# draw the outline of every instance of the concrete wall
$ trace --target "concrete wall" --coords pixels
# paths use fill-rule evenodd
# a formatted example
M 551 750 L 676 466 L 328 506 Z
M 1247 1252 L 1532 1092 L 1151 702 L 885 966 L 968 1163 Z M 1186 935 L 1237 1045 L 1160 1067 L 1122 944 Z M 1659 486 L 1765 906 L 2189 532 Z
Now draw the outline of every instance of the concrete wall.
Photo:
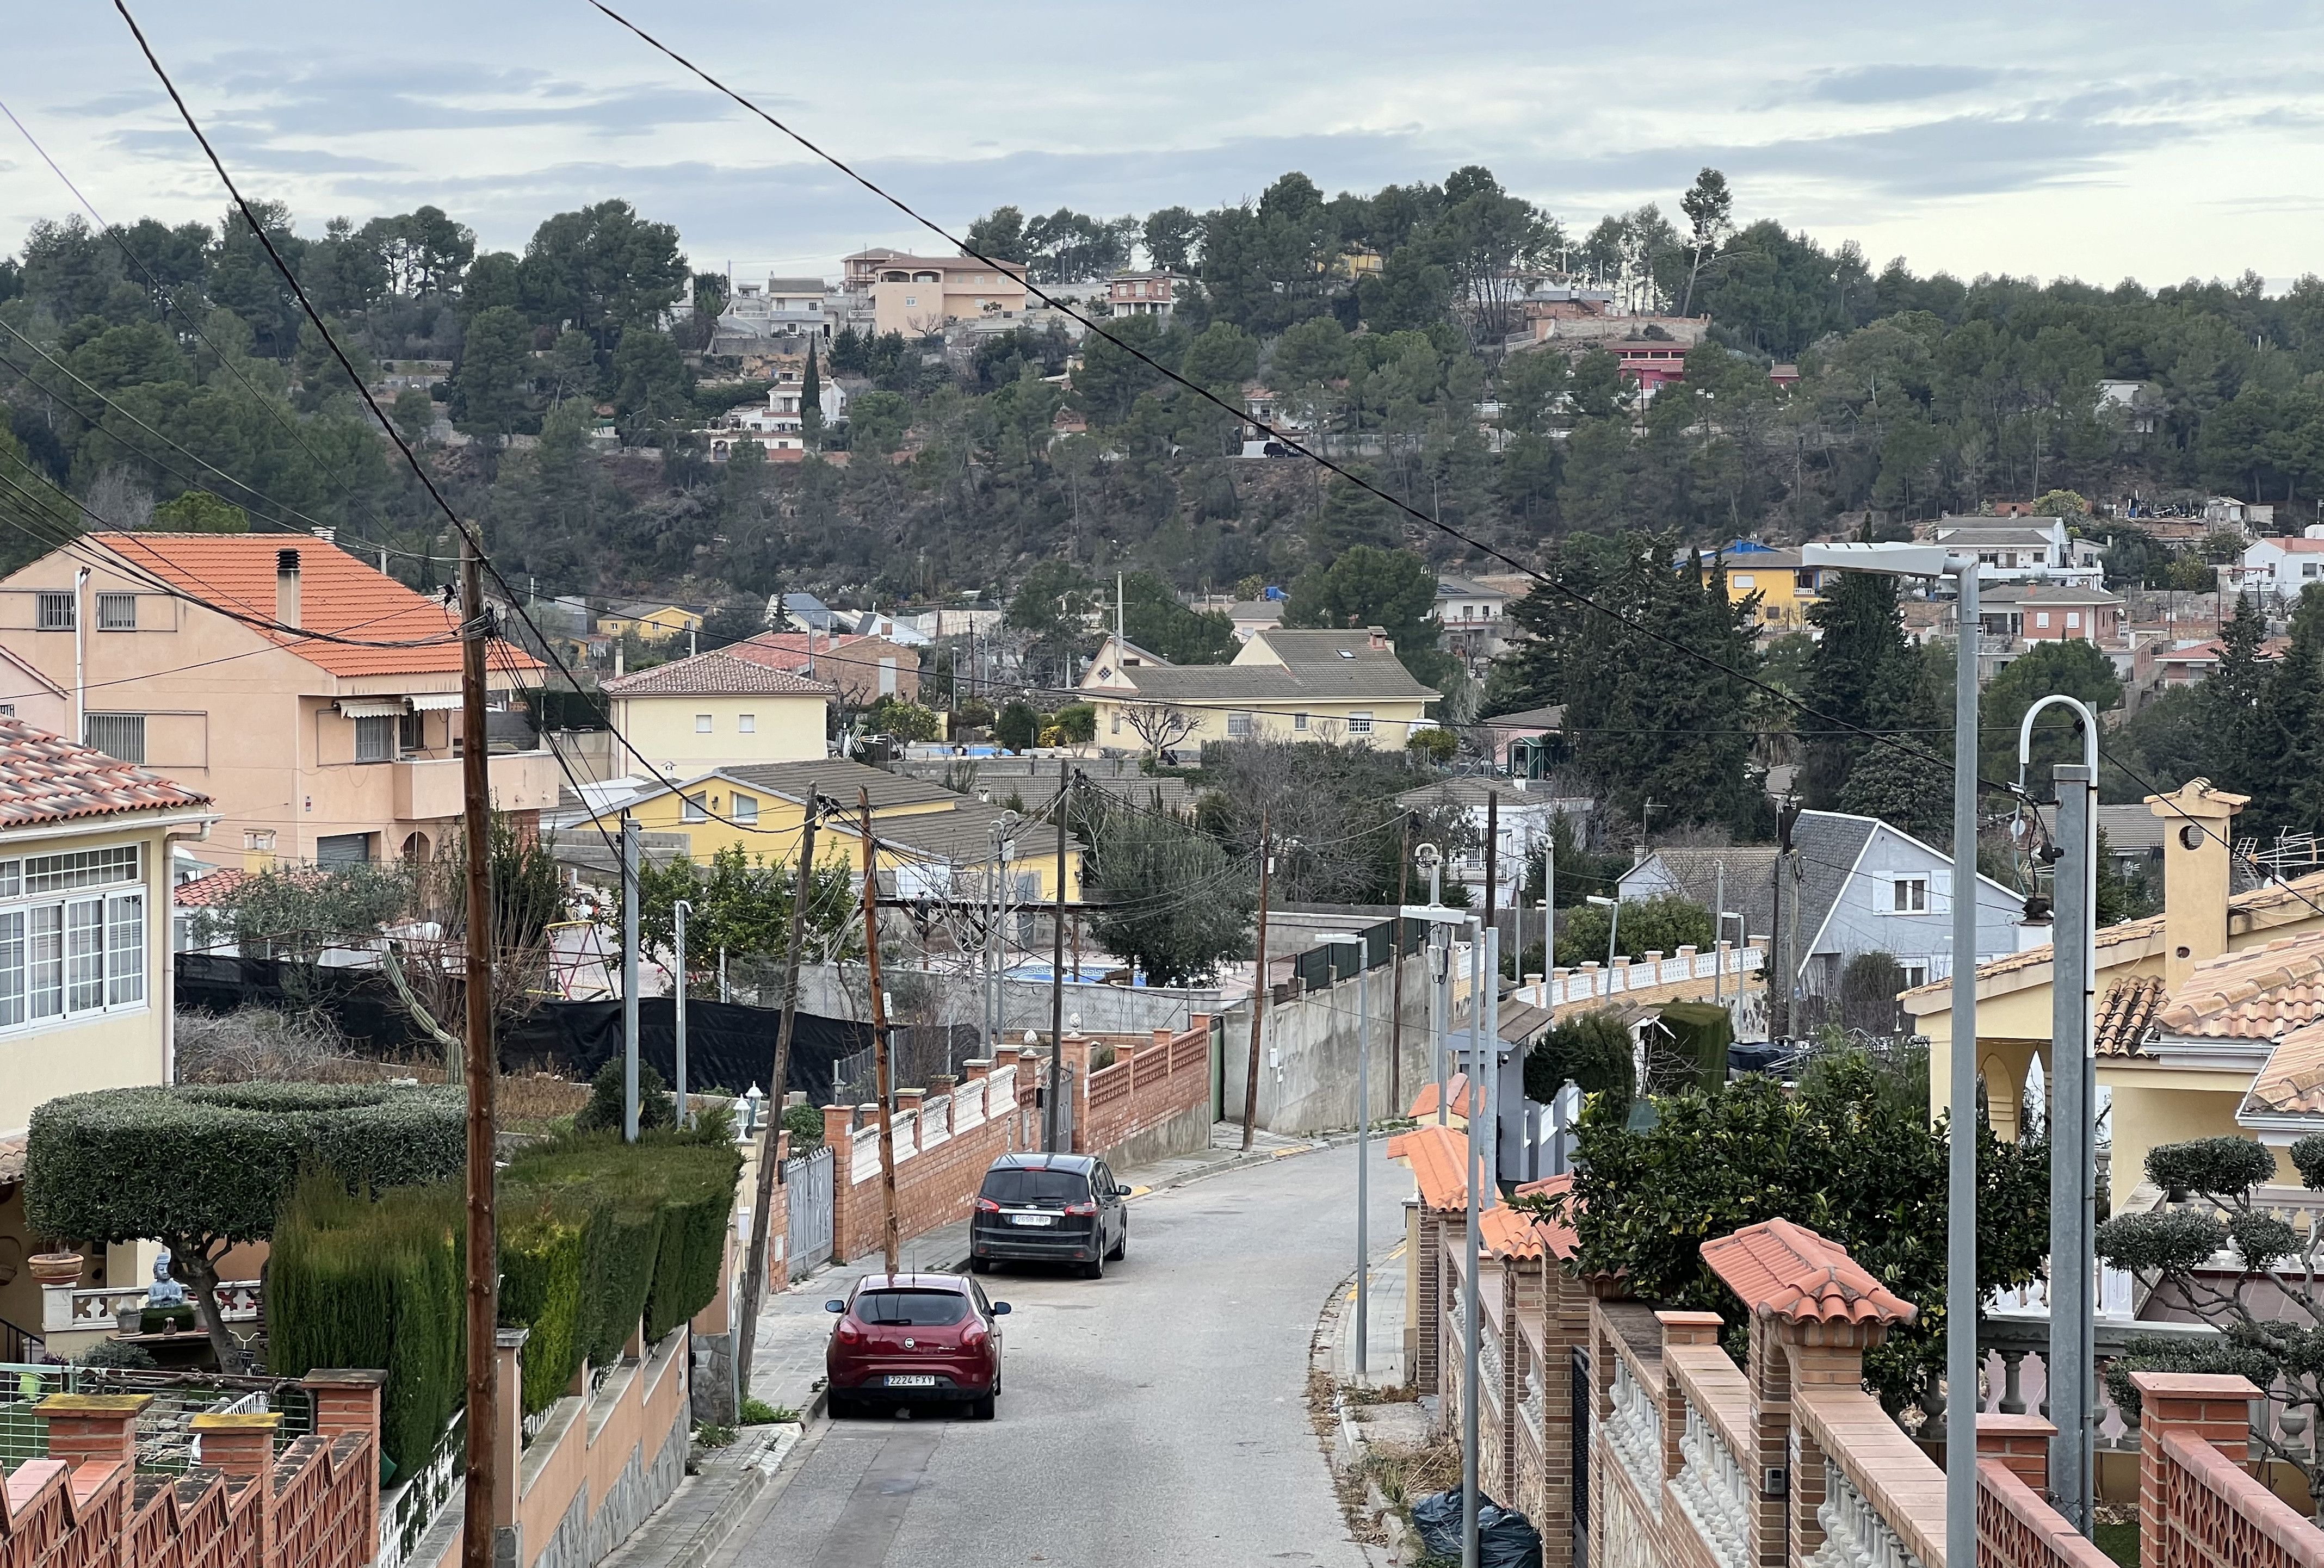
M 1358 981 L 1352 976 L 1326 989 L 1273 1005 L 1263 1028 L 1258 1124 L 1277 1133 L 1303 1133 L 1355 1126 L 1358 1118 Z M 1389 1010 L 1394 982 L 1390 965 L 1366 972 L 1360 982 L 1366 987 L 1372 1029 L 1370 1121 L 1402 1115 L 1423 1083 L 1433 1079 L 1426 955 L 1423 953 L 1404 957 L 1402 1045 L 1394 1073 L 1389 1063 Z M 1223 1039 L 1225 1120 L 1239 1121 L 1243 1115 L 1250 1029 L 1250 1001 L 1226 1010 Z M 1466 999 L 1465 965 L 1457 996 Z

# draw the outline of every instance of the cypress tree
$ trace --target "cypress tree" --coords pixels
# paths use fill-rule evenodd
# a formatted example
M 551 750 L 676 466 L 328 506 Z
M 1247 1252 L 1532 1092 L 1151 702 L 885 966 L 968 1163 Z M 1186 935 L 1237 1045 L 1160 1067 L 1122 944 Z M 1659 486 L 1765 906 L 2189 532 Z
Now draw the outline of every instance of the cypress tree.
M 803 435 L 809 449 L 818 449 L 823 420 L 820 401 L 821 384 L 815 343 L 810 338 L 801 385 L 800 404 Z

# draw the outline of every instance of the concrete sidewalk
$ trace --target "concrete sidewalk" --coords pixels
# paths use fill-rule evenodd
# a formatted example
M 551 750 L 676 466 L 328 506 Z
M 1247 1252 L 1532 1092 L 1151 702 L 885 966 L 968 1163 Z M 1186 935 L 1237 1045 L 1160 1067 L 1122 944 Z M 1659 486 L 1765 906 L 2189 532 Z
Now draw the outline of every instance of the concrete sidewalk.
M 1358 1373 L 1355 1352 L 1355 1292 L 1352 1281 L 1343 1289 L 1333 1333 L 1330 1369 L 1334 1383 L 1383 1388 L 1398 1388 L 1412 1380 L 1405 1363 L 1404 1344 L 1407 1290 L 1406 1244 L 1400 1238 L 1385 1252 L 1375 1250 L 1370 1274 L 1369 1297 L 1367 1301 L 1366 1370 Z

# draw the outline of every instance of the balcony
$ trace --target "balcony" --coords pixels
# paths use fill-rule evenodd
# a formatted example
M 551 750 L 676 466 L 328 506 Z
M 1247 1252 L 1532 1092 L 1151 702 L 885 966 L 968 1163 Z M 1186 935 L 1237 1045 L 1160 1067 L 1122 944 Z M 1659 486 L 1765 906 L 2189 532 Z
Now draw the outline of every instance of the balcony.
M 393 775 L 392 814 L 400 821 L 441 820 L 459 816 L 463 808 L 463 761 L 458 758 L 402 760 L 389 765 Z M 545 751 L 493 754 L 488 758 L 488 776 L 493 807 L 505 813 L 554 808 L 558 799 L 561 771 L 555 755 Z

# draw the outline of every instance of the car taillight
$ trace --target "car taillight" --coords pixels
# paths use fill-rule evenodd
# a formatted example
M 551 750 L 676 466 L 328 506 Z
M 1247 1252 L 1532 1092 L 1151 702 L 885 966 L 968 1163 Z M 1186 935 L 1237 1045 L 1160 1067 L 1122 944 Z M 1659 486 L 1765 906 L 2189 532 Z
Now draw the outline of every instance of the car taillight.
M 1001 1205 L 995 1201 L 981 1194 L 975 1201 L 975 1207 L 978 1213 L 996 1213 L 1001 1212 Z
M 1063 1210 L 1064 1214 L 1076 1216 L 1092 1216 L 1097 1213 L 1097 1204 L 1093 1201 L 1069 1204 Z
M 864 1337 L 861 1331 L 850 1320 L 843 1319 L 837 1328 L 835 1336 L 839 1343 L 849 1345 L 862 1344 Z
M 960 1342 L 964 1349 L 973 1350 L 982 1348 L 989 1339 L 987 1332 L 980 1325 L 972 1325 L 963 1334 Z

